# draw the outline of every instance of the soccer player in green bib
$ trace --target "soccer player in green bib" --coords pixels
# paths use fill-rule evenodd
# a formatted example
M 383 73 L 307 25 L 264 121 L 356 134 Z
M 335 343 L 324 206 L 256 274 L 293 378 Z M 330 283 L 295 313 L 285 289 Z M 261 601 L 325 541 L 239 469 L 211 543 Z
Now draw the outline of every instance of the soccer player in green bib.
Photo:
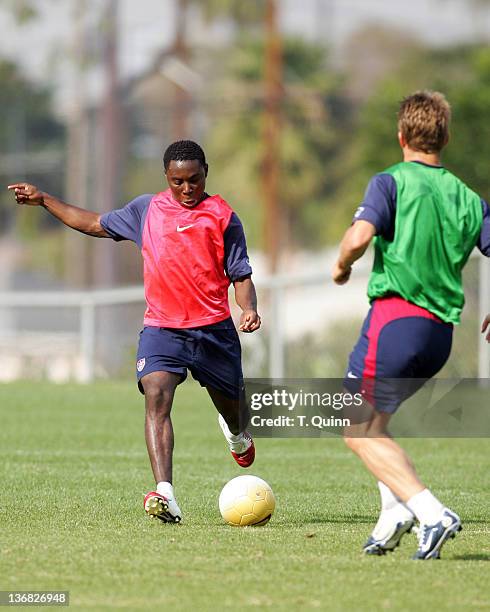
M 354 262 L 364 254 L 370 242 L 374 239 L 374 263 L 368 286 L 368 295 L 371 307 L 363 325 L 359 339 L 350 356 L 344 383 L 348 390 L 362 390 L 372 409 L 368 418 L 344 432 L 346 443 L 378 481 L 382 505 L 379 519 L 363 549 L 368 554 L 382 555 L 396 547 L 405 534 L 419 521 L 418 548 L 413 558 L 421 560 L 439 558 L 442 545 L 461 530 L 461 521 L 458 515 L 439 501 L 420 479 L 410 458 L 386 430 L 391 417 L 402 402 L 442 368 L 450 355 L 453 325 L 459 323 L 464 302 L 462 270 L 475 246 L 486 256 L 490 256 L 490 210 L 485 201 L 441 165 L 441 152 L 449 138 L 450 107 L 444 96 L 439 92 L 419 91 L 401 101 L 398 117 L 398 138 L 403 154 L 403 161 L 374 176 L 369 183 L 364 199 L 342 240 L 338 257 L 332 272 L 333 280 L 341 286 L 349 280 Z M 386 381 L 398 381 L 399 386 L 390 387 Z M 386 392 L 387 385 L 396 392 Z

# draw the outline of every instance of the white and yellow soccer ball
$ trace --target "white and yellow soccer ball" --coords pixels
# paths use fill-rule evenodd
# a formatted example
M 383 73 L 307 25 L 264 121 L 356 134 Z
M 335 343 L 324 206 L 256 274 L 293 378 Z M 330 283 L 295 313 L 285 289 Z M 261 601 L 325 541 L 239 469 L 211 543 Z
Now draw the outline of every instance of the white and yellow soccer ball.
M 219 497 L 219 509 L 224 520 L 229 524 L 235 526 L 263 526 L 270 520 L 275 508 L 275 498 L 272 490 L 268 483 L 258 477 L 251 475 L 242 475 L 231 480 L 224 486 Z

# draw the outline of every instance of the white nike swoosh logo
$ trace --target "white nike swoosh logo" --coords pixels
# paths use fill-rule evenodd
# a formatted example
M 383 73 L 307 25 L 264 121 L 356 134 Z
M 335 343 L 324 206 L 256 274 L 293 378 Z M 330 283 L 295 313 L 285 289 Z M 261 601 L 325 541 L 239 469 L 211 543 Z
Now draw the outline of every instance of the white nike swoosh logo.
M 183 226 L 177 226 L 177 232 L 182 232 L 186 230 L 193 226 L 195 224 L 189 224 L 191 225 Z
M 347 376 L 349 378 L 355 378 L 353 379 L 359 378 L 350 371 L 348 371 Z

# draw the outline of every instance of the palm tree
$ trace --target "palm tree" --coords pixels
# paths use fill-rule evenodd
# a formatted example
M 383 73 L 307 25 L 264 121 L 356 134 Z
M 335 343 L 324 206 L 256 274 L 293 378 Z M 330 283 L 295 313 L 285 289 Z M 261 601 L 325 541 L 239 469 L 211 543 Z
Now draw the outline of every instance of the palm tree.
M 231 0 L 191 0 L 200 7 L 205 18 L 209 20 L 224 18 L 231 20 L 238 26 L 248 26 L 260 23 L 264 20 L 266 11 L 266 2 L 263 0 L 247 0 L 243 1 Z

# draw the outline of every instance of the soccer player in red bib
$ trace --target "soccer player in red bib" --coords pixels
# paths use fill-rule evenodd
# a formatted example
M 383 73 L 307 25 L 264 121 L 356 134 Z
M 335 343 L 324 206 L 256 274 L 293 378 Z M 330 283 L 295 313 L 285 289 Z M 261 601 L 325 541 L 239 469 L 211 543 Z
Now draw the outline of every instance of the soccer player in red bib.
M 378 522 L 364 547 L 366 554 L 381 555 L 396 548 L 404 534 L 419 520 L 419 545 L 414 557 L 421 560 L 438 558 L 443 544 L 461 529 L 460 517 L 438 500 L 420 479 L 409 457 L 388 433 L 387 428 L 392 415 L 403 401 L 443 367 L 451 350 L 453 325 L 459 323 L 464 301 L 461 272 L 475 245 L 486 256 L 490 256 L 490 213 L 487 202 L 441 165 L 441 151 L 448 141 L 449 133 L 450 107 L 443 95 L 437 92 L 421 91 L 407 97 L 401 104 L 398 117 L 398 137 L 404 160 L 374 176 L 369 183 L 365 197 L 342 241 L 338 258 L 333 270 L 333 280 L 341 285 L 349 280 L 354 262 L 362 256 L 373 239 L 375 256 L 367 293 L 371 304 L 358 341 L 350 356 L 344 384 L 348 390 L 362 390 L 373 408 L 369 418 L 345 432 L 345 441 L 377 479 L 381 497 L 381 512 Z
M 124 207 L 102 215 L 65 203 L 27 183 L 10 185 L 19 204 L 42 206 L 66 225 L 91 236 L 134 241 L 141 249 L 144 265 L 144 286 L 147 306 L 137 354 L 136 371 L 139 389 L 146 396 L 145 438 L 157 489 L 145 495 L 144 506 L 148 514 L 165 522 L 180 523 L 182 514 L 175 497 L 172 482 L 173 429 L 170 415 L 176 386 L 186 379 L 188 369 L 208 392 L 219 414 L 218 419 L 234 459 L 241 467 L 249 467 L 255 458 L 255 446 L 246 429 L 249 416 L 244 397 L 240 342 L 230 314 L 227 289 L 233 282 L 236 302 L 242 310 L 238 330 L 248 333 L 256 331 L 261 325 L 242 224 L 227 202 L 218 195 L 211 196 L 204 192 L 208 168 L 202 147 L 192 141 L 178 141 L 168 146 L 163 159 L 168 189 L 160 193 L 139 196 Z

